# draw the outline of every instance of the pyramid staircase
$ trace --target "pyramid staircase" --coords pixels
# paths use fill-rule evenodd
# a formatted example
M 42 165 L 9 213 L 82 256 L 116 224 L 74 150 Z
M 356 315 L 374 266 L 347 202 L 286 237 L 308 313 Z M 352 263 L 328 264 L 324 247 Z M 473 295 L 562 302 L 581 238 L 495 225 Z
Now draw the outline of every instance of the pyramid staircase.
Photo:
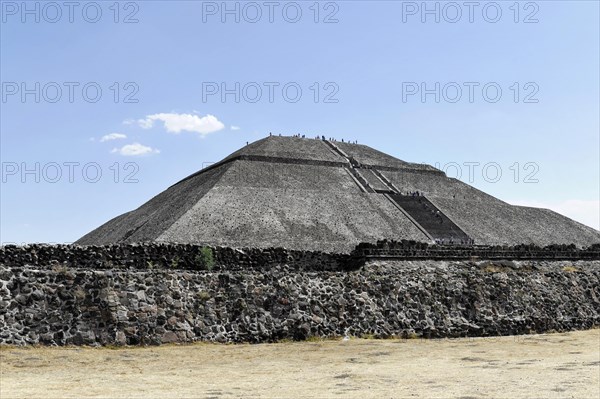
M 356 161 L 331 141 L 324 140 L 333 152 L 342 157 L 346 159 L 347 165 L 347 169 L 352 177 L 359 187 L 363 192 L 377 192 L 371 186 L 365 177 L 361 173 L 358 169 Z
M 467 244 L 472 242 L 471 238 L 437 207 L 422 194 L 416 195 L 402 195 L 400 191 L 385 175 L 375 168 L 363 166 L 332 142 L 324 140 L 332 151 L 346 159 L 350 173 L 363 192 L 379 193 L 384 195 L 400 210 L 427 236 L 433 241 L 444 244 Z
M 468 235 L 430 201 L 425 197 L 421 195 L 417 196 L 394 194 L 390 194 L 389 197 L 410 215 L 412 219 L 418 223 L 435 241 L 444 244 L 468 244 L 472 241 Z

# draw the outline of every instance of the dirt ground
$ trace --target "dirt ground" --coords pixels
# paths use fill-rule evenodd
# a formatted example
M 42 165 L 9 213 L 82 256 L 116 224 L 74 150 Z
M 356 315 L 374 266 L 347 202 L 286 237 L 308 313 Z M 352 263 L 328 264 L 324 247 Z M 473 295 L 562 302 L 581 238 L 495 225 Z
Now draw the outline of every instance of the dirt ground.
M 252 345 L 203 344 L 119 349 L 97 348 L 0 348 L 1 363 L 0 398 L 67 398 L 71 397 L 134 398 L 227 398 L 231 397 L 262 398 L 553 398 L 600 398 L 600 328 L 589 331 L 555 334 L 491 338 L 428 340 L 381 340 L 359 339 Z

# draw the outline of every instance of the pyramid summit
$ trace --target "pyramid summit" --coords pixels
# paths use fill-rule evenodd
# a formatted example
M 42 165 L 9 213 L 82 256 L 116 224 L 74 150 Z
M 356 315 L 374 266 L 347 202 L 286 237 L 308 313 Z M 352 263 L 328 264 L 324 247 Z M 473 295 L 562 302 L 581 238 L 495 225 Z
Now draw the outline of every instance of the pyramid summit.
M 536 244 L 542 246 L 553 244 L 573 244 L 584 246 L 600 242 L 600 232 L 547 209 L 511 205 L 470 186 L 429 165 L 406 162 L 367 146 L 314 138 L 270 136 L 249 144 L 220 161 L 181 180 L 136 209 L 113 219 L 82 237 L 75 243 L 85 245 L 146 242 L 171 242 L 236 247 L 283 247 L 291 249 L 348 252 L 361 242 L 374 242 L 381 239 L 398 240 L 404 239 L 431 243 L 493 245 Z

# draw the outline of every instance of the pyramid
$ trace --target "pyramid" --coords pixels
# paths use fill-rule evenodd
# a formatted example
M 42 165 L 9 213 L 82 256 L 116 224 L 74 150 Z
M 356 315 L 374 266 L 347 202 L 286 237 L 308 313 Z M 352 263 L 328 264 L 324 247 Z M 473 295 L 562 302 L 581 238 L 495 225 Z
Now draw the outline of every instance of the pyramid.
M 79 239 L 75 244 L 98 245 L 118 243 L 157 242 L 187 243 L 236 247 L 282 247 L 290 249 L 348 252 L 361 242 L 374 242 L 381 239 L 398 240 L 404 239 L 431 243 L 493 245 L 536 244 L 542 246 L 553 244 L 575 244 L 582 247 L 600 242 L 600 232 L 547 209 L 511 205 L 446 175 L 432 166 L 406 162 L 364 145 L 296 137 L 270 136 L 245 146 L 222 160 L 179 181 L 135 210 L 116 217 Z

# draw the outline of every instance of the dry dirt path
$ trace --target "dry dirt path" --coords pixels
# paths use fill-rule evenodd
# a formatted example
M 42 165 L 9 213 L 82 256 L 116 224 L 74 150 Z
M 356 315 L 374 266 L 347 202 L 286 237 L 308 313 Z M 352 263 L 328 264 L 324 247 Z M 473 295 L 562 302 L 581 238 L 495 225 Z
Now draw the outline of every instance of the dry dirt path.
M 136 398 L 228 398 L 232 397 L 267 398 L 568 398 L 600 398 L 600 329 L 572 333 L 493 338 L 438 340 L 349 340 L 251 345 L 198 344 L 194 345 L 115 349 L 73 348 L 4 348 L 0 349 L 1 363 L 0 398 L 67 398 L 71 397 Z

